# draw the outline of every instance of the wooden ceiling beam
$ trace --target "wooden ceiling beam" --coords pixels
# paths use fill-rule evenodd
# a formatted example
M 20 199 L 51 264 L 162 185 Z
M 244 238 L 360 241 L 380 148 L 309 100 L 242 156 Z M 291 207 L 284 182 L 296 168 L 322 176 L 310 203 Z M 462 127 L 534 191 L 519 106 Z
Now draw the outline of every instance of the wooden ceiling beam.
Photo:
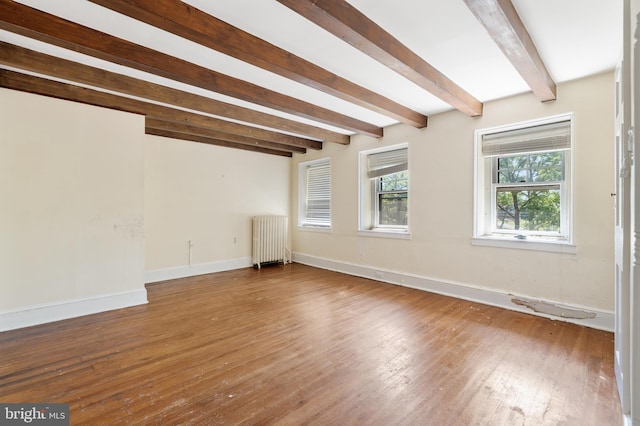
M 322 149 L 323 143 L 319 141 L 311 140 L 258 128 L 230 122 L 211 117 L 179 110 L 174 110 L 170 108 L 155 108 L 149 111 L 147 117 L 157 118 L 162 120 L 185 124 L 206 129 L 215 129 L 227 133 L 249 137 L 255 139 L 278 143 L 287 146 L 318 150 Z
M 302 153 L 306 153 L 306 149 L 302 147 L 297 147 L 270 142 L 239 135 L 230 134 L 213 129 L 194 126 L 187 124 L 163 120 L 151 117 L 146 117 L 145 124 L 145 129 L 164 130 L 194 136 L 199 136 L 217 140 L 250 146 L 266 148 L 278 151 L 282 151 Z
M 378 25 L 344 0 L 278 0 L 278 2 L 286 6 L 368 55 L 469 116 L 478 116 L 482 114 L 482 103 L 464 90 Z
M 379 127 L 259 86 L 217 72 L 189 62 L 130 42 L 9 0 L 0 0 L 0 29 L 9 31 L 74 51 L 128 67 L 151 73 L 180 82 L 209 90 L 277 110 L 347 130 L 375 137 L 381 137 L 384 131 Z
M 178 0 L 89 0 L 92 2 L 148 24 L 172 33 L 261 68 L 309 86 L 412 126 L 420 128 L 427 126 L 427 118 L 421 114 L 339 76 L 306 60 L 210 15 L 188 4 Z
M 530 87 L 534 94 L 543 102 L 556 99 L 556 85 L 539 54 L 531 37 L 510 0 L 464 0 L 472 12 L 485 28 L 493 39 Z
M 7 70 L 0 69 L 0 87 L 47 96 L 102 107 L 149 116 L 167 121 L 174 121 L 202 127 L 215 129 L 224 132 L 287 145 L 321 150 L 322 142 L 315 141 L 258 128 L 244 125 L 169 107 L 111 94 L 70 84 L 57 82 L 42 78 Z
M 0 41 L 0 63 L 9 66 L 32 72 L 122 93 L 129 95 L 177 106 L 270 128 L 336 143 L 349 144 L 349 136 L 313 126 L 211 99 L 207 97 L 190 93 L 78 63 L 37 52 Z
M 243 144 L 235 143 L 227 141 L 190 134 L 183 133 L 160 129 L 150 128 L 145 128 L 145 133 L 149 135 L 165 137 L 175 139 L 207 144 L 256 152 L 287 157 L 292 157 L 292 153 L 288 151 L 275 150 L 262 147 L 255 147 Z

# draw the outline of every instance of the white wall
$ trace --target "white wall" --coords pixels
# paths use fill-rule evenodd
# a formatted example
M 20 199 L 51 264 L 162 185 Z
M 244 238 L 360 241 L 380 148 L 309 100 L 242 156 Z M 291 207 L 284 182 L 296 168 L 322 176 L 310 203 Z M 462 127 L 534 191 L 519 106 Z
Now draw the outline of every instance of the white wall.
M 148 282 L 250 266 L 252 241 L 251 216 L 265 214 L 287 215 L 289 210 L 290 158 L 152 136 L 146 136 L 145 197 L 146 269 Z M 191 263 L 189 267 L 189 240 L 193 243 Z
M 613 265 L 613 202 L 610 195 L 613 190 L 613 72 L 559 85 L 557 102 L 540 103 L 531 93 L 485 103 L 483 117 L 470 118 L 456 111 L 430 116 L 427 129 L 415 129 L 403 124 L 385 129 L 385 136 L 379 140 L 361 136 L 354 136 L 349 147 L 326 143 L 323 151 L 294 156 L 291 176 L 296 176 L 298 162 L 330 156 L 332 164 L 332 210 L 333 232 L 329 234 L 299 230 L 293 225 L 293 248 L 298 261 L 385 279 L 388 271 L 395 281 L 447 293 L 472 295 L 475 288 L 506 296 L 510 293 L 571 305 L 583 306 L 607 312 L 614 310 Z M 475 246 L 471 244 L 473 229 L 474 133 L 476 129 L 509 124 L 573 111 L 575 126 L 575 207 L 575 239 L 577 254 L 555 253 Z M 411 240 L 386 239 L 358 236 L 358 151 L 409 142 L 410 186 L 410 224 Z M 297 217 L 297 181 L 292 183 L 292 217 Z
M 146 302 L 146 292 L 144 288 L 144 168 L 144 117 L 5 89 L 0 89 L 0 290 L 0 330 Z

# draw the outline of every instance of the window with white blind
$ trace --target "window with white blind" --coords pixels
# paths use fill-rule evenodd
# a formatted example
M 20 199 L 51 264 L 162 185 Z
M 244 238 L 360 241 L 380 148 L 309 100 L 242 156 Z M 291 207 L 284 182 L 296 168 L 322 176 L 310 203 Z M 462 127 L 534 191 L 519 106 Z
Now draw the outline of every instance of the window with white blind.
M 476 132 L 476 201 L 475 236 L 509 240 L 572 243 L 572 196 L 571 185 L 572 129 L 571 115 L 563 115 L 506 127 L 481 130 Z
M 366 151 L 361 153 L 360 162 L 361 177 L 360 182 L 360 231 L 368 231 L 398 233 L 408 233 L 409 182 L 408 161 L 408 149 L 406 144 L 396 146 L 389 147 L 382 150 Z
M 299 226 L 304 227 L 308 227 L 329 229 L 331 226 L 331 171 L 330 158 L 301 163 L 299 165 Z

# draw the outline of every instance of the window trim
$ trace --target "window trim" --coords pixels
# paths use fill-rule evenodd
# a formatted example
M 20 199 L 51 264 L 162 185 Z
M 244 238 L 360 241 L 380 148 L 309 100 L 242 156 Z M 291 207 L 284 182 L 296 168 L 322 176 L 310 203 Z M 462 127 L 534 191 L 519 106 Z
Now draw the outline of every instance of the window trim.
M 474 200 L 473 233 L 472 244 L 476 245 L 571 253 L 575 253 L 573 212 L 574 208 L 574 170 L 575 148 L 574 113 L 566 113 L 557 115 L 500 126 L 475 130 L 474 150 Z M 546 236 L 542 234 L 529 233 L 524 239 L 516 238 L 523 233 L 513 232 L 496 233 L 493 228 L 494 224 L 495 208 L 495 188 L 503 185 L 494 183 L 492 178 L 493 162 L 483 155 L 482 150 L 483 136 L 489 134 L 509 131 L 562 122 L 569 121 L 570 135 L 570 146 L 565 156 L 564 175 L 564 182 L 560 182 L 561 200 L 561 228 L 566 234 L 562 235 Z
M 409 173 L 409 143 L 398 144 L 359 152 L 358 174 L 359 178 L 358 185 L 359 194 L 358 201 L 358 235 L 372 237 L 391 238 L 410 239 L 410 227 L 411 219 L 409 213 L 406 226 L 376 226 L 378 213 L 377 211 L 378 203 L 376 199 L 377 192 L 375 182 L 380 181 L 378 177 L 371 178 L 369 175 L 368 156 L 372 154 L 403 149 L 407 149 L 407 165 L 406 169 Z M 411 189 L 410 176 L 407 193 L 407 209 L 410 211 Z
M 332 228 L 332 218 L 333 220 L 331 205 L 332 189 L 331 157 L 324 158 L 298 163 L 298 229 L 322 232 L 331 232 Z M 311 168 L 320 167 L 328 166 L 329 174 L 329 223 L 325 225 L 324 224 L 308 222 L 307 215 L 307 195 L 308 173 Z

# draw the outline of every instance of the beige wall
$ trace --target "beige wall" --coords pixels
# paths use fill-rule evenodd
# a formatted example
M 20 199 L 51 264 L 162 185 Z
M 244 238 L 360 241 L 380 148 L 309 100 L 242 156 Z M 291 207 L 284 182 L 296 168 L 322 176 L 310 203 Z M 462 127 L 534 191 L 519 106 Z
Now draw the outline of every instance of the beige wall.
M 144 272 L 181 268 L 189 275 L 189 240 L 193 241 L 192 262 L 193 266 L 248 259 L 251 254 L 251 216 L 258 214 L 286 214 L 297 219 L 297 163 L 327 156 L 332 158 L 333 233 L 301 232 L 291 220 L 293 252 L 350 264 L 365 266 L 463 285 L 613 311 L 612 257 L 613 127 L 613 75 L 608 73 L 558 86 L 558 102 L 540 103 L 530 93 L 485 104 L 484 116 L 470 119 L 457 111 L 431 116 L 426 130 L 399 125 L 387 129 L 381 141 L 357 135 L 349 146 L 326 143 L 323 151 L 313 151 L 290 159 L 144 135 L 144 117 L 2 89 L 0 93 L 0 237 L 0 312 L 144 289 Z M 567 254 L 472 246 L 473 206 L 473 134 L 476 129 L 501 125 L 573 111 L 575 123 L 575 241 L 578 254 Z M 411 241 L 358 236 L 358 155 L 360 151 L 404 142 L 409 142 L 411 185 L 410 217 Z
M 199 272 L 249 265 L 252 245 L 251 216 L 265 214 L 287 215 L 289 210 L 290 158 L 188 142 L 153 136 L 146 136 L 145 197 L 146 268 L 148 272 L 176 268 L 184 268 L 178 275 L 183 276 L 197 273 L 186 269 L 189 265 L 189 240 L 193 242 L 191 266 L 218 264 L 222 266 L 200 269 Z M 160 278 L 170 276 L 159 274 Z
M 171 270 L 182 276 L 251 265 L 251 216 L 259 214 L 288 215 L 291 159 L 146 135 L 144 131 L 144 117 L 40 96 L 2 89 L 0 95 L 0 195 L 2 199 L 0 216 L 0 331 L 145 302 L 145 272 Z M 191 261 L 194 268 L 189 268 L 189 239 L 193 244 Z
M 56 304 L 130 292 L 144 292 L 144 180 L 144 117 L 5 89 L 0 90 L 0 313 L 38 306 Z
M 297 176 L 297 163 L 329 156 L 332 163 L 332 234 L 303 231 L 292 225 L 294 252 L 314 257 L 415 275 L 429 279 L 527 296 L 610 311 L 614 309 L 612 276 L 613 260 L 613 202 L 610 195 L 613 190 L 613 73 L 607 73 L 559 85 L 557 102 L 540 103 L 531 93 L 485 103 L 483 117 L 470 118 L 456 111 L 430 116 L 427 129 L 415 129 L 402 124 L 388 128 L 381 140 L 360 136 L 353 137 L 350 147 L 327 143 L 322 151 L 293 156 L 292 176 Z M 575 133 L 574 194 L 574 231 L 577 254 L 569 254 L 475 246 L 471 244 L 473 232 L 474 130 L 560 114 L 574 112 Z M 410 224 L 411 240 L 388 239 L 358 236 L 358 151 L 409 142 L 410 186 Z M 298 218 L 297 182 L 293 179 L 291 193 L 293 218 Z

